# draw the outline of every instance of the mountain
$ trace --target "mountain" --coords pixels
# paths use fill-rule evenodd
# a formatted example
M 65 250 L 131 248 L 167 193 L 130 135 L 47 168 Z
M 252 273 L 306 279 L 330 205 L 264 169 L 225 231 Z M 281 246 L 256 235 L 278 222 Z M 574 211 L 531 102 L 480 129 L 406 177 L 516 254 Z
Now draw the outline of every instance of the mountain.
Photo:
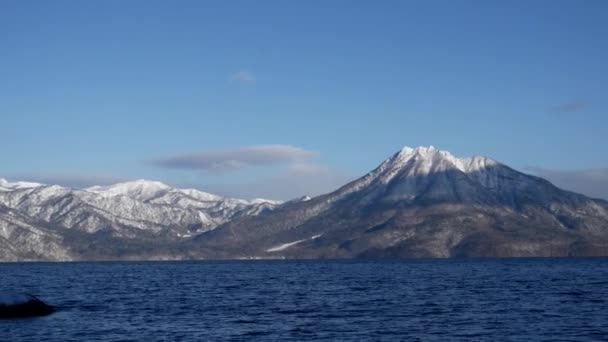
M 24 215 L 15 210 L 0 205 L 0 260 L 5 261 L 34 260 L 70 260 L 71 258 L 63 246 L 63 238 L 59 233 L 48 228 L 44 222 L 38 221 Z
M 559 189 L 544 179 L 522 173 L 487 157 L 458 158 L 432 147 L 403 148 L 366 175 L 330 193 L 312 198 L 306 196 L 283 203 L 260 199 L 250 201 L 226 198 L 192 189 L 173 188 L 162 183 L 142 180 L 79 190 L 51 185 L 0 180 L 0 260 L 210 259 L 259 258 L 377 258 L 458 257 L 583 256 L 608 255 L 608 202 Z
M 213 229 L 217 226 L 234 218 L 260 214 L 277 206 L 279 202 L 263 200 L 248 201 L 221 197 L 192 189 L 177 189 L 158 182 L 140 180 L 103 187 L 98 186 L 80 190 L 53 185 L 19 182 L 12 183 L 0 180 L 0 226 L 4 255 L 0 253 L 0 259 L 53 259 L 112 258 L 116 257 L 117 249 L 121 249 L 120 253 L 134 257 L 145 248 L 177 245 L 176 240 L 188 239 L 195 234 Z M 61 246 L 65 252 L 60 255 L 55 252 L 55 245 Z M 34 254 L 27 243 L 39 245 Z M 16 239 L 17 234 L 25 237 L 21 240 Z M 53 248 L 47 247 L 47 243 L 53 243 Z
M 405 147 L 368 174 L 331 193 L 302 202 L 289 202 L 267 215 L 233 220 L 195 238 L 196 245 L 215 252 L 217 257 L 354 258 L 359 257 L 458 257 L 608 255 L 608 203 L 559 189 L 547 181 L 537 177 L 524 174 L 494 160 L 485 157 L 459 158 L 431 146 L 414 148 Z
M 0 191 L 11 191 L 16 189 L 31 188 L 37 187 L 43 185 L 39 183 L 27 182 L 9 182 L 6 180 L 2 178 L 0 178 Z

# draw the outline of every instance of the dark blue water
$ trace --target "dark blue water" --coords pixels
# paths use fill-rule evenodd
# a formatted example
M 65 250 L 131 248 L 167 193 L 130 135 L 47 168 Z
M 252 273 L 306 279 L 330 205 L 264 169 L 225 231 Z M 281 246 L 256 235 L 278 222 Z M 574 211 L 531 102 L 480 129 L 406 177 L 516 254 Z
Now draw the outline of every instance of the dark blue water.
M 579 341 L 608 339 L 608 259 L 495 259 L 489 260 L 433 260 L 380 262 L 304 261 L 193 262 L 24 264 L 0 264 L 0 290 L 20 290 L 30 292 L 61 309 L 52 315 L 35 319 L 0 320 L 0 341 L 126 341 L 259 340 L 380 340 L 465 341 L 476 340 L 499 341 Z

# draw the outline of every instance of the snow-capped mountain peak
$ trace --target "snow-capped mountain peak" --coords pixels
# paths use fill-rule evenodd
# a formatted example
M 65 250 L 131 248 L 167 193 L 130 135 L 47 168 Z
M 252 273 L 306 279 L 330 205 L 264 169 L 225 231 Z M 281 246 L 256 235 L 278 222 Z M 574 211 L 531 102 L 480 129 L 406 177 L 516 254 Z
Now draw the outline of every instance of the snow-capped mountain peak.
M 120 195 L 136 198 L 140 200 L 147 200 L 154 197 L 159 193 L 171 189 L 168 185 L 157 181 L 150 181 L 141 179 L 138 180 L 114 184 L 109 186 L 95 186 L 84 189 L 86 191 L 96 193 L 102 196 L 108 197 Z
M 10 182 L 3 178 L 0 178 L 0 188 L 3 188 L 13 190 L 18 189 L 33 188 L 41 186 L 45 185 L 44 184 L 32 182 L 25 182 L 21 181 L 15 182 Z
M 292 201 L 281 209 L 262 215 L 228 223 L 216 229 L 213 234 L 201 235 L 197 242 L 208 248 L 230 246 L 237 253 L 259 249 L 261 253 L 270 253 L 274 256 L 298 257 L 314 255 L 324 258 L 328 256 L 341 257 L 348 255 L 355 257 L 392 257 L 516 256 L 536 256 L 555 255 L 555 242 L 560 245 L 559 254 L 563 256 L 585 254 L 608 255 L 608 203 L 558 189 L 546 180 L 519 172 L 505 165 L 484 157 L 459 158 L 432 147 L 404 147 L 372 171 L 332 192 L 306 201 Z
M 175 188 L 158 181 L 139 179 L 140 180 L 131 181 L 105 186 L 95 186 L 84 189 L 85 191 L 94 193 L 104 197 L 125 196 L 144 202 L 150 202 L 160 204 L 169 204 L 185 196 L 191 200 L 202 202 L 219 202 L 228 201 L 241 204 L 270 203 L 276 204 L 275 201 L 258 199 L 251 201 L 227 198 L 195 189 L 187 188 L 188 189 Z
M 423 174 L 427 174 L 436 171 L 444 171 L 448 169 L 456 169 L 466 173 L 474 172 L 498 165 L 498 162 L 486 157 L 477 156 L 466 158 L 457 158 L 448 151 L 440 150 L 432 146 L 421 146 L 414 148 L 406 146 L 386 161 L 385 169 L 400 169 L 406 166 L 414 171 L 408 175 Z
M 394 154 L 375 169 L 363 177 L 348 184 L 342 188 L 328 202 L 336 201 L 353 193 L 363 194 L 361 200 L 365 202 L 372 202 L 380 198 L 393 202 L 402 200 L 413 201 L 424 194 L 437 193 L 431 195 L 437 197 L 439 193 L 453 190 L 459 193 L 451 197 L 464 196 L 464 192 L 475 191 L 469 187 L 482 186 L 488 188 L 496 188 L 501 180 L 501 174 L 511 173 L 509 168 L 491 159 L 483 157 L 458 158 L 447 151 L 440 150 L 432 146 L 421 146 L 413 148 L 406 146 Z
M 448 152 L 439 150 L 432 146 L 427 147 L 423 146 L 412 148 L 406 146 L 383 163 L 380 168 L 381 177 L 385 182 L 389 181 L 395 176 L 404 172 L 409 176 L 425 175 L 430 173 L 457 168 L 463 163 L 460 160 Z
M 443 158 L 451 160 L 456 159 L 456 158 L 446 151 L 441 151 L 437 149 L 432 145 L 427 147 L 425 146 L 421 146 L 413 148 L 406 146 L 386 161 L 390 161 L 397 166 L 401 166 L 401 165 L 413 160 L 424 163 L 439 158 Z

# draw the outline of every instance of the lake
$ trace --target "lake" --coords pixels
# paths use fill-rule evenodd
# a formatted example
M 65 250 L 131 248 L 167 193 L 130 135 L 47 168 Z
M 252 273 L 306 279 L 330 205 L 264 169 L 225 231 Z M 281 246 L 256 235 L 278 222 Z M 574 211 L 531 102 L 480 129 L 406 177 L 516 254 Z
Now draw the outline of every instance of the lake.
M 356 261 L 221 261 L 171 262 L 47 263 L 0 264 L 0 291 L 22 291 L 30 293 L 59 308 L 57 312 L 46 317 L 0 321 L 0 341 L 186 341 L 207 340 L 343 341 L 360 340 L 387 341 L 413 340 L 426 341 L 544 341 L 590 341 L 608 338 L 608 258 L 586 259 L 507 259 Z

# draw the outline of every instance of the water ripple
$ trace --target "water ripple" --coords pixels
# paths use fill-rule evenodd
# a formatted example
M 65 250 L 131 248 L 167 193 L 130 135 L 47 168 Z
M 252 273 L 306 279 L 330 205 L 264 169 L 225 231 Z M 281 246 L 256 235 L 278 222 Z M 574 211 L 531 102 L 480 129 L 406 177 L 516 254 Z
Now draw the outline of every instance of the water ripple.
M 386 341 L 416 340 L 423 341 L 556 341 L 598 341 L 608 335 L 608 285 L 608 259 L 593 259 L 525 259 L 374 261 L 293 261 L 116 263 L 22 264 L 0 264 L 0 290 L 20 290 L 34 294 L 59 307 L 58 313 L 37 319 L 11 320 L 0 321 L 0 340 L 15 341 L 125 341 L 259 340 L 330 341 L 371 340 Z

